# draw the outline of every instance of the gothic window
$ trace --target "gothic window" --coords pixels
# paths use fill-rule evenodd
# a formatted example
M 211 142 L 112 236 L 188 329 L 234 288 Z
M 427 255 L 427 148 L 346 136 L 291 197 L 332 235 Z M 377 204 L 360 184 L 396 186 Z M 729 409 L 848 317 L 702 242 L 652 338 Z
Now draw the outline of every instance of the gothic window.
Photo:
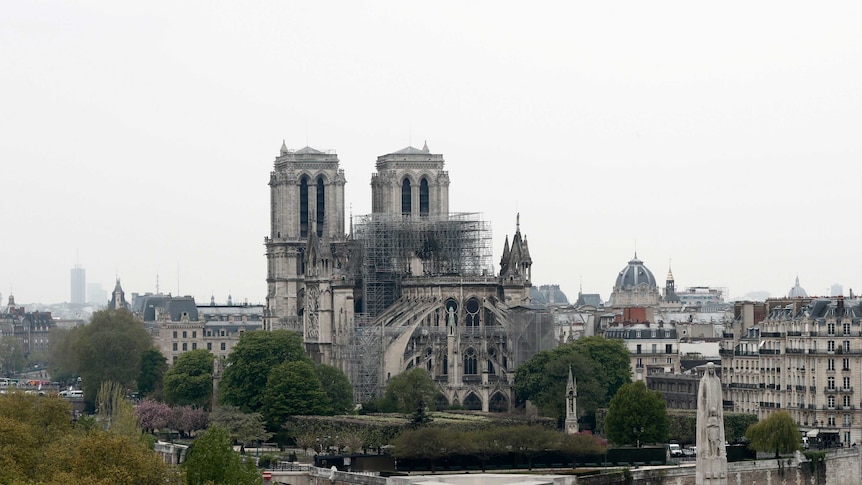
M 479 314 L 480 306 L 479 302 L 476 298 L 472 298 L 467 301 L 465 306 L 466 314 L 466 321 L 465 323 L 467 327 L 479 327 Z
M 451 298 L 446 301 L 445 307 L 446 311 L 445 319 L 447 327 L 450 323 L 450 313 L 453 321 L 451 323 L 456 327 L 458 323 L 458 304 L 456 300 Z
M 488 348 L 488 357 L 487 361 L 488 365 L 488 375 L 492 375 L 496 374 L 494 362 L 496 357 L 496 350 L 493 348 Z
M 307 237 L 308 235 L 309 218 L 308 183 L 308 176 L 303 176 L 300 181 L 299 193 L 300 227 L 300 237 Z
M 477 374 L 477 358 L 476 353 L 474 349 L 471 348 L 466 351 L 464 359 L 464 375 L 473 375 Z
M 316 206 L 315 221 L 316 219 L 316 230 L 318 237 L 323 237 L 323 229 L 325 218 L 325 189 L 323 177 L 318 177 L 317 183 Z
M 405 178 L 402 183 L 401 196 L 401 209 L 402 215 L 409 216 L 412 212 L 412 194 L 411 185 L 409 179 Z
M 443 374 L 446 375 L 448 374 L 448 356 L 443 356 L 443 366 L 442 364 L 443 370 Z
M 428 182 L 426 178 L 422 178 L 420 183 L 419 196 L 420 212 L 420 216 L 428 216 L 430 212 L 429 207 L 429 186 Z

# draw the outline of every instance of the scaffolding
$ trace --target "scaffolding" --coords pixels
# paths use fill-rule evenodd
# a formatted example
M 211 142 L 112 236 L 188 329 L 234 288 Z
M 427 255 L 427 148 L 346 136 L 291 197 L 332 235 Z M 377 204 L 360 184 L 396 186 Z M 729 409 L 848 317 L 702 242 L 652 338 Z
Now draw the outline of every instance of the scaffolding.
M 479 213 L 454 213 L 436 216 L 409 217 L 396 214 L 374 214 L 356 217 L 353 237 L 361 248 L 361 270 L 363 289 L 363 305 L 354 322 L 350 351 L 352 365 L 351 380 L 354 386 L 357 402 L 364 402 L 379 396 L 382 386 L 383 322 L 377 322 L 377 317 L 400 298 L 402 280 L 415 276 L 484 276 L 493 275 L 491 222 L 483 221 Z

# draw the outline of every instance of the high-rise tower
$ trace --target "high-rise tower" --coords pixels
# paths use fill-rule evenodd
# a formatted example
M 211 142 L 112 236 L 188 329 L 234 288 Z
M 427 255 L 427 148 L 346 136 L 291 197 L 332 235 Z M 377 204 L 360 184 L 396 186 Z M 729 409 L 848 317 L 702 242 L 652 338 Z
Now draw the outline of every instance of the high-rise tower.
M 76 305 L 84 305 L 87 303 L 86 294 L 86 272 L 84 268 L 76 264 L 71 270 L 71 294 L 70 303 Z

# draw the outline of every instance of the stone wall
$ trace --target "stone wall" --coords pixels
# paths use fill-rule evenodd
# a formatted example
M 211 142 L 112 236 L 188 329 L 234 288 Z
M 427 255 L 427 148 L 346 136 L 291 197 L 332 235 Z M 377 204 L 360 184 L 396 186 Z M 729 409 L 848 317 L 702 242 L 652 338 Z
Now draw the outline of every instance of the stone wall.
M 843 449 L 829 452 L 822 462 L 811 462 L 800 453 L 793 457 L 780 459 L 736 462 L 728 464 L 728 485 L 741 484 L 788 485 L 838 485 L 862 483 L 862 451 L 855 449 Z M 634 485 L 695 485 L 695 465 L 684 466 L 622 470 L 612 473 L 578 478 L 578 484 L 583 485 L 604 485 L 624 483 Z

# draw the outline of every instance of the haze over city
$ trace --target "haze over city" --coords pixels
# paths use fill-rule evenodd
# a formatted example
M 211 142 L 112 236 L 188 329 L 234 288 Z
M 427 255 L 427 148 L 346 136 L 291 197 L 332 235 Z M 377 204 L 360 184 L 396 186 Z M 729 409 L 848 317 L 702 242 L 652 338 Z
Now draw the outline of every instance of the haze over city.
M 269 175 L 283 140 L 289 148 L 335 149 L 346 176 L 346 202 L 355 216 L 371 212 L 370 181 L 376 158 L 411 145 L 444 155 L 450 178 L 450 211 L 482 213 L 493 225 L 495 262 L 499 261 L 505 237 L 514 233 L 517 213 L 531 252 L 533 284 L 559 284 L 573 302 L 579 288 L 607 299 L 617 274 L 635 252 L 662 282 L 671 262 L 678 287 L 701 285 L 727 287 L 731 298 L 757 290 L 783 297 L 797 278 L 810 295 L 827 294 L 832 283 L 862 291 L 858 183 L 862 170 L 862 3 L 734 2 L 710 5 L 685 2 L 541 5 L 489 2 L 454 3 L 348 2 L 338 4 L 194 2 L 123 4 L 112 2 L 14 2 L 0 17 L 0 106 L 0 156 L 5 184 L 0 199 L 6 235 L 3 241 L 0 292 L 22 302 L 69 302 L 69 270 L 77 263 L 87 269 L 87 280 L 111 289 L 117 276 L 127 292 L 163 291 L 208 299 L 263 302 L 267 292 L 263 238 L 269 234 Z

